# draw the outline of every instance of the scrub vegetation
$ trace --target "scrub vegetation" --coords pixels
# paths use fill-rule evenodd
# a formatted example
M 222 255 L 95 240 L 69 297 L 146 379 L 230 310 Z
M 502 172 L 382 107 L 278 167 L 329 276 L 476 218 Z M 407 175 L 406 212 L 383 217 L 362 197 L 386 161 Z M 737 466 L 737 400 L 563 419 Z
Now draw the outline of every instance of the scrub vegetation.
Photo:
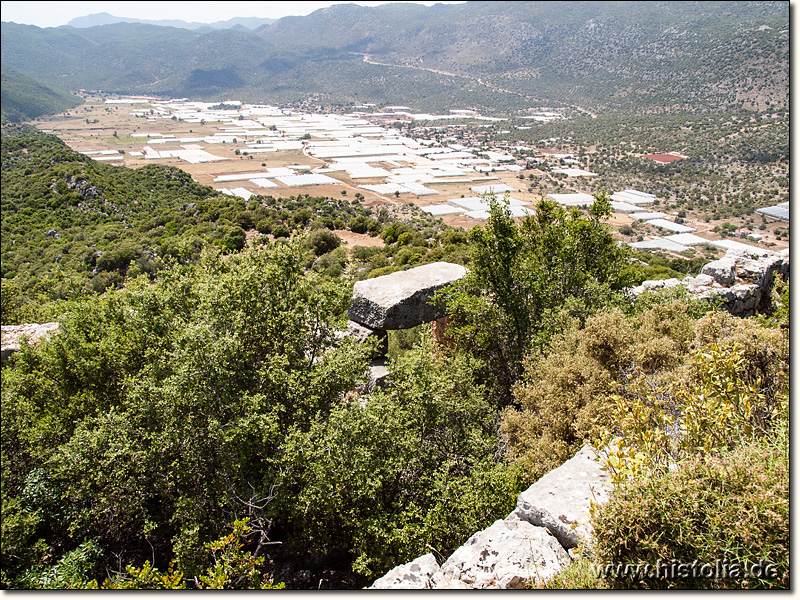
M 2 370 L 2 585 L 17 588 L 129 588 L 360 587 L 392 567 L 432 550 L 445 557 L 477 530 L 512 510 L 516 494 L 587 442 L 612 449 L 606 459 L 620 485 L 595 518 L 600 542 L 583 560 L 648 560 L 659 554 L 703 560 L 725 550 L 738 558 L 766 557 L 788 571 L 786 428 L 788 377 L 788 283 L 774 299 L 774 315 L 740 320 L 673 292 L 648 294 L 633 305 L 621 291 L 631 281 L 630 256 L 601 221 L 609 206 L 602 193 L 588 214 L 542 200 L 534 217 L 515 223 L 502 199 L 494 199 L 488 224 L 466 233 L 414 215 L 402 223 L 345 201 L 322 198 L 260 198 L 247 204 L 198 185 L 177 169 L 147 167 L 133 171 L 95 164 L 46 135 L 16 128 L 3 137 L 3 324 L 47 317 L 63 324 L 50 341 L 20 350 Z M 389 388 L 369 391 L 363 378 L 373 347 L 339 338 L 354 280 L 437 260 L 469 263 L 470 275 L 437 298 L 450 317 L 449 345 L 436 345 L 427 327 L 392 339 Z M 383 237 L 384 247 L 343 248 L 334 234 L 342 225 Z M 631 586 L 632 581 L 580 578 L 584 585 Z M 784 587 L 786 578 L 752 583 Z M 745 529 L 738 508 L 751 507 Z

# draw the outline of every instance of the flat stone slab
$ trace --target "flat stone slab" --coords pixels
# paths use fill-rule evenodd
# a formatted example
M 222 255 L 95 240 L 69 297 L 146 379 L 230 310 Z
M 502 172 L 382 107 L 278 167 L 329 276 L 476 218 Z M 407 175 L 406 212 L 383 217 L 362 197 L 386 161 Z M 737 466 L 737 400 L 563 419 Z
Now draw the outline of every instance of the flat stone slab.
M 20 350 L 23 338 L 27 338 L 28 344 L 35 345 L 48 338 L 51 333 L 58 331 L 60 324 L 55 322 L 40 324 L 4 325 L 1 332 L 2 359 L 3 364 L 14 352 Z
M 429 589 L 431 584 L 431 578 L 439 569 L 439 565 L 432 553 L 428 553 L 408 563 L 396 567 L 380 578 L 373 582 L 369 589 Z
M 607 499 L 611 486 L 608 473 L 602 469 L 601 463 L 595 460 L 595 451 L 587 444 L 576 455 L 557 468 L 546 474 L 518 497 L 517 508 L 511 515 L 531 524 L 547 528 L 567 550 L 591 539 L 591 529 L 589 511 L 592 502 L 601 503 Z
M 441 318 L 443 314 L 440 309 L 428 303 L 437 291 L 464 277 L 467 271 L 465 267 L 453 263 L 437 262 L 408 270 L 357 282 L 354 287 L 352 302 L 348 312 L 349 319 L 374 330 L 384 330 L 407 329 Z
M 530 583 L 541 582 L 550 578 L 572 561 L 569 554 L 545 528 L 535 526 L 525 521 L 505 519 L 496 521 L 488 528 L 475 534 L 462 546 L 455 551 L 432 577 L 432 589 L 523 589 Z

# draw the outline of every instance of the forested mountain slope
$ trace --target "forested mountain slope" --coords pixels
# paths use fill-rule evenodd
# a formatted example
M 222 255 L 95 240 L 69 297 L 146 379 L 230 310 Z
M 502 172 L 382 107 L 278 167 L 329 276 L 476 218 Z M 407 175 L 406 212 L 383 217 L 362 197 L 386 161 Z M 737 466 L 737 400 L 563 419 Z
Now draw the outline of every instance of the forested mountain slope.
M 33 119 L 42 115 L 59 113 L 82 103 L 80 98 L 44 85 L 32 79 L 10 69 L 5 69 L 2 73 L 2 122 L 10 121 L 15 122 Z
M 253 32 L 224 30 L 202 33 L 177 28 L 125 23 L 79 29 L 68 27 L 45 29 L 8 23 L 2 25 L 2 63 L 62 89 L 101 89 L 108 91 L 252 99 L 291 102 L 313 94 L 329 102 L 413 102 L 421 108 L 451 107 L 454 102 L 507 110 L 527 108 L 536 102 L 578 104 L 596 109 L 635 110 L 641 112 L 672 110 L 764 109 L 788 106 L 788 2 L 470 2 L 459 5 L 423 6 L 392 4 L 371 8 L 339 4 L 304 17 L 287 17 Z

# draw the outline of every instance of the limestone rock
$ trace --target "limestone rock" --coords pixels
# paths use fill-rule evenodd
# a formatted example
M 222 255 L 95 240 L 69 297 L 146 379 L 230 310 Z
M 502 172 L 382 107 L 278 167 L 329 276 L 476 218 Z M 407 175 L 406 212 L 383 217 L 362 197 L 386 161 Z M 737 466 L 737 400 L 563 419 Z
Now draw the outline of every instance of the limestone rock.
M 4 364 L 14 352 L 20 350 L 23 338 L 27 338 L 28 344 L 35 345 L 46 339 L 53 333 L 59 330 L 60 324 L 56 322 L 48 322 L 50 323 L 38 324 L 8 325 L 2 326 L 1 342 L 2 346 L 2 361 Z
M 375 330 L 401 329 L 411 328 L 421 324 L 435 320 L 443 316 L 439 309 L 429 304 L 434 293 L 466 275 L 466 270 L 463 266 L 451 263 L 437 262 L 408 270 L 357 282 L 354 287 L 352 302 L 347 314 L 351 320 Z
M 382 577 L 373 582 L 369 589 L 429 589 L 431 585 L 431 577 L 439 570 L 439 566 L 433 554 L 429 553 L 403 565 L 397 566 Z
M 706 274 L 700 274 L 696 277 L 686 277 L 683 281 L 683 283 L 687 288 L 691 292 L 708 291 L 706 290 L 711 289 L 715 282 L 714 278 Z
M 386 358 L 378 358 L 371 361 L 369 369 L 369 389 L 381 389 L 386 387 L 389 382 L 389 372 L 386 366 Z
M 388 333 L 384 330 L 376 330 L 362 325 L 353 321 L 348 321 L 347 326 L 347 330 L 336 333 L 338 338 L 350 337 L 361 343 L 365 342 L 375 336 L 378 340 L 378 348 L 376 349 L 375 356 L 382 356 L 386 354 L 388 350 Z
M 576 455 L 559 467 L 546 474 L 518 497 L 517 508 L 514 512 L 517 517 L 534 525 L 547 528 L 559 541 L 564 548 L 575 548 L 579 543 L 591 541 L 591 526 L 589 522 L 590 502 L 602 503 L 607 499 L 610 488 L 608 473 L 601 468 L 601 464 L 595 460 L 595 451 L 587 444 Z
M 559 572 L 571 559 L 555 538 L 544 528 L 534 526 L 525 521 L 507 520 L 497 520 L 488 528 L 475 534 L 461 547 L 454 552 L 432 577 L 432 588 L 440 589 L 522 589 L 530 582 L 544 581 Z
M 718 260 L 705 264 L 701 270 L 701 274 L 707 275 L 713 278 L 719 284 L 725 286 L 731 285 L 736 280 L 736 264 L 734 258 L 727 255 Z

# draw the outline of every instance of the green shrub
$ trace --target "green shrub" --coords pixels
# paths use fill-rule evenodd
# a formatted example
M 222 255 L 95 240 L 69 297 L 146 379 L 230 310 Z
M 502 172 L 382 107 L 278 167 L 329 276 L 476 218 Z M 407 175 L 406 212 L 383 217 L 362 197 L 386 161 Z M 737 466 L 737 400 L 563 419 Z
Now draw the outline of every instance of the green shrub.
M 458 350 L 470 353 L 485 363 L 484 378 L 491 383 L 492 393 L 503 406 L 512 402 L 512 386 L 523 374 L 523 358 L 533 350 L 545 348 L 549 339 L 558 329 L 557 316 L 567 304 L 584 318 L 608 303 L 614 292 L 628 283 L 619 276 L 627 261 L 627 251 L 618 245 L 602 219 L 610 214 L 610 204 L 607 196 L 599 193 L 587 216 L 577 209 L 568 211 L 556 203 L 543 199 L 537 204 L 535 215 L 524 219 L 519 226 L 511 216 L 507 201 L 490 197 L 490 217 L 485 227 L 476 227 L 469 232 L 473 246 L 469 272 L 466 277 L 437 295 L 437 301 L 444 307 L 451 320 L 449 332 Z
M 59 318 L 63 329 L 49 341 L 17 352 L 14 368 L 3 370 L 2 471 L 3 506 L 12 536 L 3 538 L 3 575 L 17 585 L 27 567 L 43 555 L 13 550 L 42 538 L 48 550 L 43 568 L 51 568 L 55 558 L 89 540 L 101 545 L 104 567 L 115 553 L 136 565 L 155 555 L 154 566 L 162 568 L 172 559 L 189 576 L 198 575 L 206 565 L 202 542 L 217 538 L 253 492 L 266 495 L 281 471 L 281 439 L 292 431 L 306 431 L 356 386 L 366 369 L 368 349 L 335 339 L 334 332 L 344 327 L 344 311 L 352 293 L 348 285 L 301 269 L 299 242 L 273 245 L 221 259 L 208 254 L 200 264 L 173 266 L 153 285 L 142 277 L 121 290 L 77 304 Z
M 714 456 L 692 455 L 676 469 L 633 480 L 615 490 L 607 504 L 594 511 L 593 522 L 595 533 L 595 563 L 657 564 L 657 562 L 710 563 L 723 559 L 745 565 L 766 561 L 777 565 L 777 578 L 681 579 L 658 578 L 639 580 L 620 578 L 608 580 L 613 587 L 654 588 L 789 588 L 789 493 L 788 426 L 779 429 L 774 439 L 764 438 Z
M 311 233 L 306 242 L 309 248 L 311 248 L 316 256 L 320 256 L 328 253 L 338 248 L 341 244 L 340 238 L 334 233 L 327 229 L 318 229 Z
M 291 514 L 290 524 L 307 550 L 326 554 L 346 552 L 352 557 L 355 571 L 375 577 L 432 549 L 446 556 L 477 530 L 512 510 L 519 484 L 515 470 L 508 468 L 496 437 L 497 415 L 480 386 L 464 384 L 471 379 L 472 366 L 463 359 L 436 356 L 429 336 L 420 345 L 389 366 L 392 382 L 386 390 L 371 395 L 367 403 L 355 401 L 334 406 L 327 421 L 320 420 L 308 431 L 293 430 L 282 450 L 289 461 L 281 483 L 290 492 L 282 496 L 283 509 Z

